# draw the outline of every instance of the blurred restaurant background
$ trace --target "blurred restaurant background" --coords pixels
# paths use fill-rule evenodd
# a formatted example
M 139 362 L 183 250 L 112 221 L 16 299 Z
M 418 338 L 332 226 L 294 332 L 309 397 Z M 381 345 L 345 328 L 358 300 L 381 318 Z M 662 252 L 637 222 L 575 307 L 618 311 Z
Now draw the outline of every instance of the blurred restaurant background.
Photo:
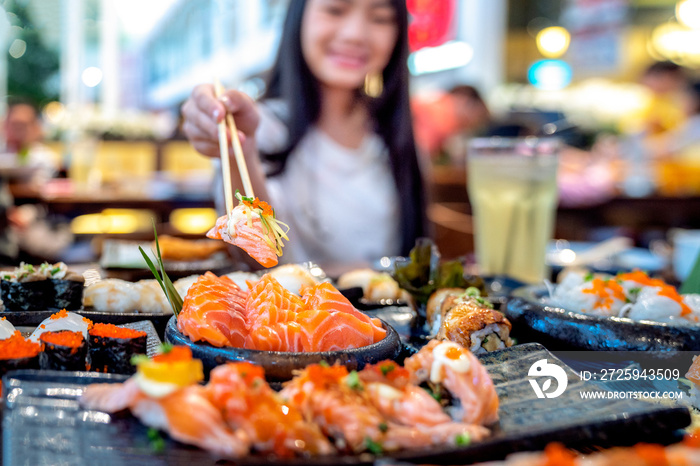
M 559 174 L 560 199 L 555 238 L 573 241 L 598 241 L 614 236 L 628 236 L 637 246 L 663 248 L 676 228 L 700 228 L 700 136 L 697 121 L 698 105 L 687 88 L 700 78 L 700 0 L 406 0 L 411 17 L 409 70 L 415 127 L 430 191 L 429 215 L 436 240 L 444 256 L 457 256 L 473 252 L 473 238 L 465 170 L 465 139 L 477 135 L 557 135 L 567 143 Z M 103 238 L 149 236 L 154 218 L 160 231 L 185 237 L 201 237 L 216 220 L 211 189 L 214 172 L 210 160 L 194 152 L 179 129 L 179 107 L 197 84 L 218 79 L 257 98 L 265 89 L 265 73 L 272 64 L 287 4 L 285 0 L 0 0 L 0 119 L 4 120 L 9 104 L 20 100 L 39 108 L 41 156 L 0 150 L 0 169 L 13 203 L 11 229 L 18 241 L 21 259 L 79 262 L 98 261 Z M 695 117 L 695 139 L 682 147 L 665 147 L 658 138 L 687 124 Z M 1 170 L 23 159 L 27 170 Z M 7 126 L 3 125 L 1 148 L 5 146 Z

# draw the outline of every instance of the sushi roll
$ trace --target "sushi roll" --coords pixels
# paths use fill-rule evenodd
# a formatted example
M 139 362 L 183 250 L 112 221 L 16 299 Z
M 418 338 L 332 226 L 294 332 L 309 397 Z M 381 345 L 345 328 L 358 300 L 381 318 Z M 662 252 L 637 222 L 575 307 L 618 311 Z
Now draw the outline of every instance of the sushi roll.
M 20 311 L 43 310 L 49 309 L 53 304 L 55 293 L 53 288 L 53 284 L 38 274 L 34 267 L 30 264 L 21 263 L 14 271 L 4 272 L 0 276 L 0 295 L 3 301 L 5 308 L 10 311 Z
M 17 329 L 11 336 L 0 341 L 0 377 L 5 375 L 9 371 L 21 369 L 38 369 L 41 350 L 41 345 L 24 338 Z
M 146 332 L 121 327 L 111 324 L 98 324 L 93 325 L 89 332 L 89 353 L 91 370 L 107 373 L 134 374 L 136 369 L 131 363 L 132 356 L 147 353 L 147 336 Z
M 82 297 L 84 282 L 82 275 L 69 271 L 64 263 L 60 262 L 55 264 L 44 263 L 38 266 L 22 263 L 14 271 L 1 273 L 0 278 L 0 295 L 7 310 L 14 311 L 25 311 L 55 309 L 67 309 L 72 310 L 79 309 L 82 305 Z
M 426 306 L 426 321 L 431 330 L 430 335 L 435 337 L 441 325 L 446 311 L 455 305 L 455 301 L 459 299 L 467 291 L 463 288 L 441 288 L 431 294 Z
M 438 340 L 449 340 L 459 344 L 466 348 L 469 348 L 472 353 L 477 354 L 503 349 L 512 346 L 513 342 L 509 335 L 511 330 L 511 324 L 502 313 L 483 305 L 472 298 L 465 301 L 460 302 L 446 313 L 437 336 Z
M 93 325 L 92 321 L 76 313 L 70 312 L 63 309 L 41 322 L 29 338 L 34 342 L 38 342 L 42 333 L 50 331 L 55 332 L 63 330 L 68 330 L 82 333 L 84 339 L 87 340 L 89 328 Z
M 0 340 L 5 340 L 13 336 L 16 330 L 13 324 L 6 319 L 6 317 L 2 317 L 0 320 Z
M 45 266 L 49 269 L 47 272 L 50 276 L 49 280 L 53 285 L 55 296 L 53 305 L 49 308 L 76 310 L 82 307 L 83 292 L 85 284 L 85 280 L 82 275 L 68 270 L 64 263 L 60 262 L 51 266 L 45 262 L 41 267 Z
M 453 288 L 442 289 L 432 295 L 428 303 L 428 316 L 431 332 L 439 340 L 448 340 L 459 344 L 475 354 L 483 353 L 512 346 L 513 342 L 510 336 L 511 324 L 501 312 L 494 310 L 492 305 L 480 296 L 480 292 L 477 288 L 471 287 L 464 290 Z
M 50 370 L 75 371 L 86 371 L 87 343 L 81 332 L 77 331 L 62 330 L 60 331 L 48 331 L 41 334 L 39 340 L 43 347 L 43 351 L 40 358 L 40 368 Z

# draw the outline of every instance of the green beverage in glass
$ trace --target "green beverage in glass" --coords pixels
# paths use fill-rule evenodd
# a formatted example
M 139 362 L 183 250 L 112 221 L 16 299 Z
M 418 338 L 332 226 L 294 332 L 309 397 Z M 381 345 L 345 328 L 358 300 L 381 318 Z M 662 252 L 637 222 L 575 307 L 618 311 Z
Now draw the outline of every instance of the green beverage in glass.
M 546 276 L 545 254 L 547 243 L 552 239 L 557 202 L 557 174 L 559 142 L 552 138 L 505 138 L 496 137 L 474 139 L 470 141 L 467 157 L 467 185 L 475 226 L 475 240 L 477 260 L 481 275 L 507 276 L 529 283 L 540 283 Z

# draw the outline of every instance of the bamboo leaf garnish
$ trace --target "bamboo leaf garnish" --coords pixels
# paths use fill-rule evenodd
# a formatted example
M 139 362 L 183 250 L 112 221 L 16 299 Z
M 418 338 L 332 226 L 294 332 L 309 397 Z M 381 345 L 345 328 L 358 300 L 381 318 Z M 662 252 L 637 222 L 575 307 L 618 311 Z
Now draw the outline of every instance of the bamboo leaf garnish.
M 158 269 L 143 248 L 139 246 L 139 249 L 148 267 L 151 271 L 166 296 L 176 318 L 182 309 L 183 304 L 183 300 L 165 271 L 162 259 L 155 223 L 153 223 L 156 248 L 156 259 L 160 270 L 160 274 Z

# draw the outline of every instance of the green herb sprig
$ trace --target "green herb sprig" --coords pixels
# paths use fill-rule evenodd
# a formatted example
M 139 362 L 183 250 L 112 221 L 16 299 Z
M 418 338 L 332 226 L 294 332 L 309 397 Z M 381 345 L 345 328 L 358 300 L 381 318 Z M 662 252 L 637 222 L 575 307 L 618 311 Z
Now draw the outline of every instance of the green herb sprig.
M 154 452 L 161 453 L 165 451 L 165 442 L 163 438 L 158 430 L 154 428 L 149 428 L 147 432 L 147 438 L 148 436 L 149 443 Z
M 366 437 L 365 440 L 365 446 L 367 450 L 371 453 L 375 455 L 381 455 L 383 452 L 383 448 L 381 444 L 372 440 L 370 437 Z
M 455 445 L 460 446 L 467 446 L 470 444 L 471 440 L 469 434 L 465 433 L 461 433 L 463 434 L 458 434 L 455 438 Z
M 358 374 L 357 371 L 353 370 L 348 375 L 346 379 L 346 382 L 349 387 L 354 390 L 359 391 L 363 390 L 363 386 L 361 382 Z
M 182 310 L 183 300 L 165 271 L 161 254 L 156 227 L 154 221 L 153 226 L 155 239 L 157 263 L 160 269 L 160 274 L 157 267 L 146 253 L 140 245 L 139 250 L 158 283 L 166 296 L 176 318 Z

